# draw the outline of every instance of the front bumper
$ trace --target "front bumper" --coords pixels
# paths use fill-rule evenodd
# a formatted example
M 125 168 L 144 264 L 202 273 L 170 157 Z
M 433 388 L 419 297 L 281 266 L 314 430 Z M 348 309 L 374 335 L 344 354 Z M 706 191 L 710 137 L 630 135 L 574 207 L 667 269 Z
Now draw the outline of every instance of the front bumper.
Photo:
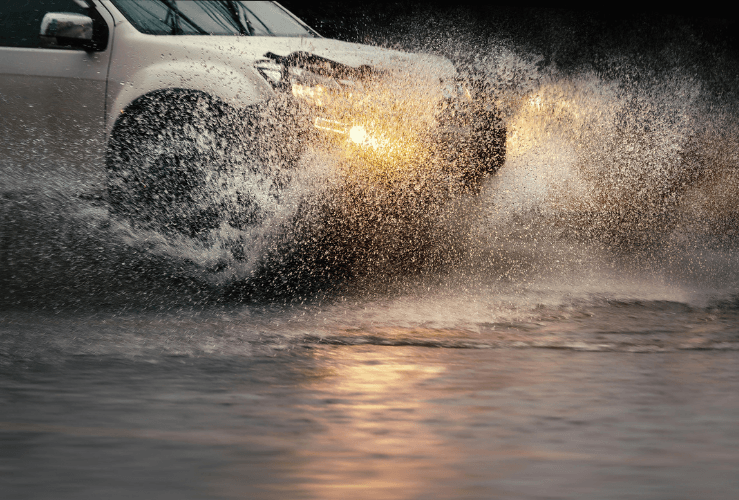
M 282 57 L 267 53 L 266 59 L 257 63 L 257 70 L 275 87 L 281 113 L 295 130 L 300 143 L 331 150 L 338 158 L 343 171 L 349 176 L 394 185 L 408 183 L 438 184 L 453 190 L 477 189 L 484 178 L 498 169 L 505 158 L 505 130 L 495 108 L 487 103 L 485 96 L 473 95 L 460 80 L 435 82 L 420 81 L 376 71 L 367 66 L 353 68 L 306 53 L 296 53 Z

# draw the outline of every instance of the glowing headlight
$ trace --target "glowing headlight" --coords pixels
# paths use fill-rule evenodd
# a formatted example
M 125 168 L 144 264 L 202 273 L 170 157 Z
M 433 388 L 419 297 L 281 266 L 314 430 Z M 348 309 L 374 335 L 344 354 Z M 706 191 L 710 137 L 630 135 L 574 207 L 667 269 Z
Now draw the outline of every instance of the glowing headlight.
M 360 125 L 348 126 L 339 121 L 328 119 L 321 117 L 316 117 L 313 124 L 316 129 L 335 133 L 340 135 L 347 136 L 350 142 L 365 148 L 369 147 L 376 150 L 388 147 L 388 141 L 382 139 L 370 134 L 364 126 Z
M 359 125 L 352 127 L 349 131 L 349 137 L 351 141 L 357 144 L 363 144 L 367 141 L 368 137 L 367 132 L 363 126 Z
M 373 130 L 371 134 L 363 125 L 356 125 L 349 128 L 348 135 L 350 141 L 364 148 L 371 148 L 375 150 L 387 150 L 389 145 L 389 141 L 385 139 L 380 135 L 377 135 Z
M 325 89 L 320 85 L 311 86 L 294 83 L 291 86 L 291 91 L 294 96 L 303 99 L 320 107 L 324 104 L 323 100 L 325 92 Z

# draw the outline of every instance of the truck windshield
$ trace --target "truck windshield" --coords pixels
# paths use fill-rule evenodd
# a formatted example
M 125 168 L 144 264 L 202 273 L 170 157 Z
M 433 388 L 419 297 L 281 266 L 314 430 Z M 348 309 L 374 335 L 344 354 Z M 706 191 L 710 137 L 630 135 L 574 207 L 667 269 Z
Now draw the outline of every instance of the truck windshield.
M 211 0 L 112 0 L 113 3 L 138 31 L 148 34 L 159 35 L 233 35 L 256 36 L 317 36 L 313 31 L 275 3 L 263 1 Z

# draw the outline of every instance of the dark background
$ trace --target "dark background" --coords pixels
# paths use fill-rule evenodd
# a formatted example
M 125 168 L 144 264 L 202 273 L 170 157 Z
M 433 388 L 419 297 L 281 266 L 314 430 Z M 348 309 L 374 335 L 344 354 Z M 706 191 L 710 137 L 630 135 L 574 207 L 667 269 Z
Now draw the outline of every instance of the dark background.
M 601 48 L 611 46 L 632 46 L 635 42 L 663 43 L 687 35 L 694 41 L 729 50 L 736 54 L 739 48 L 739 20 L 733 12 L 713 9 L 705 11 L 697 9 L 613 8 L 609 9 L 513 7 L 509 4 L 485 5 L 466 0 L 451 2 L 414 2 L 372 1 L 352 2 L 338 1 L 306 2 L 287 0 L 280 3 L 297 15 L 324 36 L 354 42 L 385 39 L 388 35 L 388 28 L 406 20 L 433 17 L 439 20 L 466 19 L 481 36 L 495 35 L 502 38 L 527 40 L 530 45 L 544 47 L 565 33 L 570 42 L 582 49 Z
M 326 37 L 369 44 L 440 53 L 459 63 L 464 59 L 462 52 L 484 51 L 491 43 L 505 44 L 525 53 L 541 56 L 543 65 L 554 65 L 561 71 L 589 69 L 605 73 L 613 70 L 614 60 L 627 61 L 634 68 L 655 72 L 677 68 L 698 74 L 719 93 L 734 92 L 739 83 L 739 21 L 733 13 L 714 10 L 680 9 L 627 8 L 622 6 L 604 9 L 513 7 L 511 3 L 481 6 L 470 1 L 442 2 L 397 2 L 372 0 L 359 2 L 330 1 L 318 2 L 283 1 L 283 5 Z M 462 51 L 455 51 L 453 40 L 458 40 Z

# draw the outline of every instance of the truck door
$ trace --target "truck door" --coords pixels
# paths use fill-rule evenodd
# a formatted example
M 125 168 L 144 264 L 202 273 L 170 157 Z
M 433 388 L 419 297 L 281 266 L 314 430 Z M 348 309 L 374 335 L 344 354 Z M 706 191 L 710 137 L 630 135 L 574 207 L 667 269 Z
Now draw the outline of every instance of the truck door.
M 40 183 L 47 188 L 59 182 L 68 187 L 70 181 L 84 185 L 97 184 L 103 179 L 105 98 L 113 25 L 111 16 L 105 9 L 85 6 L 87 0 L 3 0 L 0 9 L 0 173 L 3 190 Z M 68 46 L 40 36 L 42 20 L 50 12 L 88 15 L 98 24 L 95 30 L 104 29 L 108 39 L 96 51 Z

